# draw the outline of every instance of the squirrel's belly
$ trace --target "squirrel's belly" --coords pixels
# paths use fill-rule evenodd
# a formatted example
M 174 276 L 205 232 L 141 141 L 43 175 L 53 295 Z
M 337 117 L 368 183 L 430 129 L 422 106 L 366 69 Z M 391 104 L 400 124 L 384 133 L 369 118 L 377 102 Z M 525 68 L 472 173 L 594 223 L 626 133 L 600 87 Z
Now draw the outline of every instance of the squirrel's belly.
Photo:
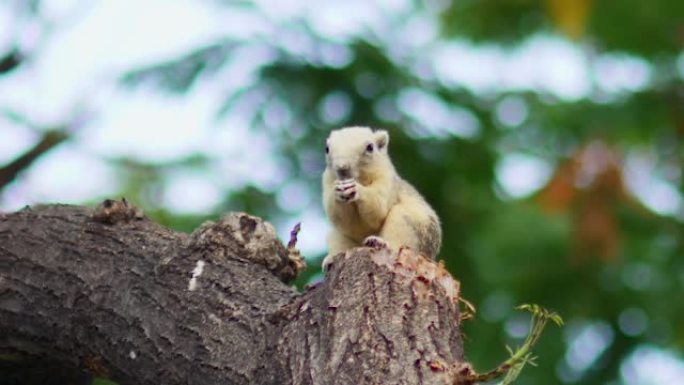
M 381 229 L 376 229 L 369 227 L 359 214 L 356 203 L 352 202 L 353 203 L 338 204 L 335 211 L 331 216 L 332 221 L 340 232 L 349 238 L 360 243 L 367 237 L 371 235 L 377 235 Z

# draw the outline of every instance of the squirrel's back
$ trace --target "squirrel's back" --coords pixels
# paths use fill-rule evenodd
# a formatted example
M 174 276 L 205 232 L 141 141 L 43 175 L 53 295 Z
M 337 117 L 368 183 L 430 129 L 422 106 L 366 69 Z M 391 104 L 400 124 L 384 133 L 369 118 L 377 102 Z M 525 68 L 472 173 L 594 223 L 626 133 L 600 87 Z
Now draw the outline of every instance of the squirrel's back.
M 423 255 L 434 259 L 436 256 L 441 246 L 442 237 L 441 224 L 439 218 L 436 213 L 419 192 L 409 183 L 403 179 L 397 177 L 399 190 L 397 204 L 401 206 L 401 210 L 406 217 L 406 223 L 416 235 L 417 244 L 408 246 L 418 250 Z

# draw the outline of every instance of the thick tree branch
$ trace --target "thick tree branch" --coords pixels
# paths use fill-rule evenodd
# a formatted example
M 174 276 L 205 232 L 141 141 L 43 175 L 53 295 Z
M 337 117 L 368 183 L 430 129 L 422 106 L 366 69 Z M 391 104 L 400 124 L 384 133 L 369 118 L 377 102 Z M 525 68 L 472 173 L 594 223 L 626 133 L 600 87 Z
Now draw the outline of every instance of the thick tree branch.
M 298 267 L 269 224 L 246 214 L 234 213 L 215 223 L 206 223 L 190 235 L 172 232 L 148 220 L 132 207 L 130 215 L 114 215 L 115 220 L 105 220 L 111 203 L 94 211 L 74 206 L 42 206 L 0 216 L 0 357 L 0 361 L 58 363 L 66 367 L 98 372 L 126 384 L 451 384 L 459 374 L 450 368 L 464 360 L 459 329 L 458 284 L 440 266 L 405 249 L 397 255 L 385 250 L 355 249 L 338 256 L 323 282 L 301 294 L 282 282 L 292 278 Z

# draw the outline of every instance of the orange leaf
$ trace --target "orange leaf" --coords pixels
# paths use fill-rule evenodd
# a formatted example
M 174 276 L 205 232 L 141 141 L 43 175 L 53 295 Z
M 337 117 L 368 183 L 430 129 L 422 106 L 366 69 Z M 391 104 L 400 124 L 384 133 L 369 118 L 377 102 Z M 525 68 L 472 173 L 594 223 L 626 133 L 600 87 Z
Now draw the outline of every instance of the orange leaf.
M 585 30 L 590 6 L 592 0 L 546 0 L 547 9 L 554 23 L 559 30 L 568 37 L 575 40 L 580 38 L 583 34 Z

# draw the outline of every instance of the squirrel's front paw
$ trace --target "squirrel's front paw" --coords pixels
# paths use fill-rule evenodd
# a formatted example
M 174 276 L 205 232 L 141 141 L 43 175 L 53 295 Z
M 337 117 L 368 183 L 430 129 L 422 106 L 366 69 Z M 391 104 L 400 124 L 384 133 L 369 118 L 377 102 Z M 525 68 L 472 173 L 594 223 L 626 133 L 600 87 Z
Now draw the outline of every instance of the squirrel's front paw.
M 324 258 L 324 259 L 322 263 L 322 270 L 324 273 L 329 271 L 332 264 L 333 265 L 335 261 L 335 255 L 329 254 Z
M 373 248 L 378 249 L 389 248 L 389 244 L 385 240 L 378 236 L 367 236 L 363 242 L 364 246 Z
M 358 195 L 356 181 L 353 179 L 347 179 L 343 180 L 339 180 L 335 181 L 335 196 L 338 201 L 345 202 L 350 202 L 354 201 L 358 199 Z

